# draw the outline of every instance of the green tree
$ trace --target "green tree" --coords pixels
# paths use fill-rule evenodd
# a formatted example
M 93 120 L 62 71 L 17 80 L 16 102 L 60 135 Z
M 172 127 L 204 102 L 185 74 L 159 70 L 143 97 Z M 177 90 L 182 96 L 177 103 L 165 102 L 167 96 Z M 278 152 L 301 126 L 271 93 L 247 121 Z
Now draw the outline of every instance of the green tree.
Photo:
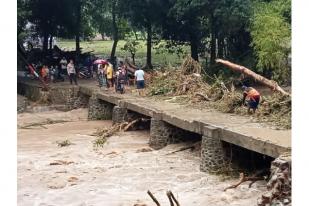
M 26 2 L 23 0 L 18 0 L 17 3 L 17 34 L 18 40 L 24 39 L 23 38 L 26 34 L 24 33 L 26 24 L 27 24 L 30 14 L 29 8 L 27 6 Z
M 92 13 L 93 19 L 93 23 L 98 31 L 102 36 L 105 34 L 113 37 L 113 44 L 111 50 L 110 58 L 114 63 L 117 45 L 119 40 L 124 38 L 126 33 L 130 32 L 130 28 L 127 20 L 123 16 L 123 12 L 125 8 L 124 1 L 122 0 L 96 0 L 94 4 L 95 6 Z
M 61 37 L 75 37 L 76 43 L 76 51 L 79 52 L 80 50 L 80 36 L 85 38 L 92 35 L 94 31 L 90 22 L 90 9 L 93 4 L 93 0 L 52 0 L 54 1 L 46 0 L 29 0 L 25 2 L 27 10 L 30 14 L 27 20 L 35 25 L 36 33 L 44 38 L 43 46 L 43 50 L 46 51 L 48 47 L 48 37 L 58 36 Z
M 258 1 L 254 3 L 253 13 L 250 30 L 252 38 L 252 43 L 257 59 L 257 66 L 258 70 L 268 77 L 280 81 L 285 81 L 289 79 L 290 75 L 290 68 L 288 64 L 288 60 L 291 48 L 291 23 L 290 25 L 291 17 L 291 0 L 273 0 L 269 2 L 262 2 Z
M 135 55 L 137 51 L 137 50 L 139 47 L 140 46 L 138 41 L 134 40 L 128 40 L 124 45 L 122 49 L 122 50 L 126 51 L 130 53 L 133 61 L 134 66 L 135 64 Z
M 59 8 L 59 0 L 52 1 L 46 0 L 31 0 L 28 2 L 28 8 L 31 9 L 31 13 L 29 17 L 29 21 L 36 25 L 35 26 L 35 27 L 38 34 L 43 36 L 44 40 L 43 41 L 43 49 L 45 52 L 48 48 L 48 39 L 49 35 L 54 33 L 57 27 L 57 24 L 59 19 L 57 13 L 57 12 Z
M 146 31 L 147 35 L 147 51 L 146 66 L 144 67 L 151 69 L 152 67 L 151 54 L 153 35 L 156 29 L 160 28 L 160 27 L 163 22 L 165 14 L 164 12 L 166 7 L 166 1 L 162 0 L 122 0 L 126 6 L 125 14 L 126 18 L 130 21 L 131 25 L 141 30 Z
M 201 47 L 201 41 L 202 37 L 206 35 L 207 29 L 204 25 L 205 19 L 203 12 L 207 4 L 207 1 L 195 0 L 169 0 L 169 9 L 167 13 L 167 19 L 163 26 L 163 38 L 169 40 L 169 47 L 176 43 L 177 44 L 186 44 L 188 41 L 190 46 L 191 52 L 191 57 L 198 61 L 198 54 Z

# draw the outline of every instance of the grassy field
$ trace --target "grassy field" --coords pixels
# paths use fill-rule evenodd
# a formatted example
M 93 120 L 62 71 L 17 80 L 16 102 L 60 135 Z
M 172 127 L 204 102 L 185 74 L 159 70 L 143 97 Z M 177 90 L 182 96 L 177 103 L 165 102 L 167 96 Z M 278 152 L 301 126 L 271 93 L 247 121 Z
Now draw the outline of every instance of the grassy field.
M 110 54 L 113 42 L 114 41 L 93 40 L 95 41 L 82 41 L 81 44 L 82 52 L 93 51 L 94 54 L 107 58 Z M 155 49 L 152 49 L 152 62 L 155 67 L 167 65 L 169 64 L 174 65 L 178 65 L 182 63 L 183 57 L 179 57 L 177 54 L 172 54 L 167 52 L 161 53 L 157 53 Z M 139 47 L 137 51 L 135 59 L 136 59 L 136 64 L 140 66 L 145 65 L 146 61 L 146 41 L 139 41 Z M 70 50 L 75 50 L 75 40 L 60 40 L 56 43 L 61 49 Z M 116 51 L 116 56 L 119 58 L 131 57 L 130 53 L 120 49 L 124 47 L 125 41 L 121 39 L 118 43 Z M 189 51 L 189 47 L 184 47 L 184 49 L 187 53 Z

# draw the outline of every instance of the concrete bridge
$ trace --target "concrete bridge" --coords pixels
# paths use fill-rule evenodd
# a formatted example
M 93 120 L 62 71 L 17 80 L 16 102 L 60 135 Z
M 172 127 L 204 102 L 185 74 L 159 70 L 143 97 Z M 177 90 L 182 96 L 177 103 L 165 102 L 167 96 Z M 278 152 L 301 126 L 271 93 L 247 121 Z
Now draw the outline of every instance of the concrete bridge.
M 151 119 L 150 128 L 150 138 L 149 142 L 150 146 L 156 149 L 160 149 L 168 144 L 177 142 L 188 139 L 192 136 L 199 135 L 202 141 L 201 148 L 201 170 L 214 172 L 226 167 L 227 161 L 225 143 L 230 143 L 241 147 L 270 157 L 277 158 L 280 154 L 291 151 L 291 130 L 277 130 L 262 124 L 252 122 L 249 118 L 205 109 L 201 110 L 189 108 L 184 105 L 134 96 L 130 94 L 124 94 L 122 95 L 100 90 L 92 83 L 86 82 L 81 84 L 77 87 L 66 84 L 56 84 L 49 92 L 49 98 L 52 103 L 59 104 L 66 104 L 67 108 L 70 109 L 85 106 L 89 108 L 88 119 L 111 119 L 115 122 L 125 121 L 129 113 L 134 113 L 142 115 Z M 26 96 L 34 100 L 39 99 L 42 94 L 38 83 L 22 80 L 18 80 L 18 93 Z

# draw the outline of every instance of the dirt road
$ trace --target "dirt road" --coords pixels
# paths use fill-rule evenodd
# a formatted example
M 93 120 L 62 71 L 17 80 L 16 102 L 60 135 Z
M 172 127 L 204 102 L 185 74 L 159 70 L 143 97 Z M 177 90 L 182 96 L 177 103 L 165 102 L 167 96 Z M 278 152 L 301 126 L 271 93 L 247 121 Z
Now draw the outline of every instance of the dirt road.
M 169 205 L 165 192 L 171 189 L 182 206 L 202 206 L 206 205 L 217 206 L 233 205 L 244 206 L 256 205 L 257 199 L 266 189 L 265 182 L 258 182 L 249 189 L 246 183 L 237 188 L 223 192 L 225 187 L 237 181 L 237 179 L 222 181 L 222 178 L 199 171 L 200 159 L 196 152 L 184 151 L 169 155 L 165 155 L 169 152 L 176 150 L 182 146 L 181 144 L 170 145 L 160 150 L 151 151 L 148 145 L 149 131 L 139 131 L 120 133 L 110 138 L 102 149 L 94 149 L 92 141 L 96 138 L 90 135 L 99 127 L 107 127 L 111 126 L 111 121 L 87 121 L 87 109 L 80 109 L 69 112 L 51 111 L 36 113 L 23 113 L 18 115 L 18 205 L 23 206 L 121 206 L 132 206 L 137 203 L 144 203 L 148 205 L 155 205 L 147 194 L 147 190 L 152 191 L 162 205 Z M 37 126 L 33 123 L 43 122 L 47 119 L 54 120 L 65 119 L 67 122 Z M 59 147 L 56 141 L 68 140 L 73 144 L 67 147 Z

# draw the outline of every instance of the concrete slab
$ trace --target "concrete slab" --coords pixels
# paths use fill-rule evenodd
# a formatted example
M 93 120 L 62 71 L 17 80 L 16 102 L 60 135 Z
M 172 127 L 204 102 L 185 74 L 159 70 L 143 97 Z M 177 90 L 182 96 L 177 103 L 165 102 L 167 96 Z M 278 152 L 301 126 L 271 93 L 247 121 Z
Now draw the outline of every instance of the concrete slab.
M 207 109 L 200 110 L 189 108 L 187 106 L 160 100 L 156 100 L 134 96 L 130 94 L 117 94 L 112 91 L 103 91 L 98 89 L 93 83 L 89 84 L 80 84 L 80 92 L 84 93 L 88 95 L 93 92 L 97 92 L 99 98 L 112 104 L 120 106 L 144 115 L 168 122 L 168 123 L 183 129 L 203 135 L 209 135 L 212 137 L 220 138 L 222 140 L 248 149 L 257 152 L 273 157 L 277 157 L 282 153 L 291 151 L 291 130 L 277 130 L 260 123 L 252 122 L 249 117 L 241 116 L 233 114 L 229 114 Z

